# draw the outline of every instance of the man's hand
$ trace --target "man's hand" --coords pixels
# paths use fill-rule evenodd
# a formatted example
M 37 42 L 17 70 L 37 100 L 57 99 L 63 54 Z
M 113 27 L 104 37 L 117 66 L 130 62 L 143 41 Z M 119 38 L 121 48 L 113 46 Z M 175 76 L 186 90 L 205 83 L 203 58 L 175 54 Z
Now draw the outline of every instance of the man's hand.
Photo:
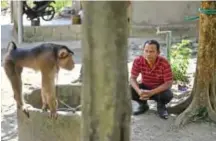
M 138 94 L 139 94 L 141 100 L 148 100 L 153 94 L 151 90 L 148 90 L 140 89 Z

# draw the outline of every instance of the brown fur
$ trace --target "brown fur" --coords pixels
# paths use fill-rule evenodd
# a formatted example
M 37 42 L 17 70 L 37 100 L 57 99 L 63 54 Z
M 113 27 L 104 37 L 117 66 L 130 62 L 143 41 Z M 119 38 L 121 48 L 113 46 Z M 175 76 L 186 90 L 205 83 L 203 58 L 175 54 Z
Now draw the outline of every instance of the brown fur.
M 11 84 L 14 94 L 14 98 L 17 103 L 17 108 L 21 108 L 29 117 L 27 110 L 24 105 L 21 97 L 22 89 L 22 85 L 21 74 L 24 66 L 25 67 L 31 68 L 37 71 L 41 71 L 42 79 L 41 98 L 42 96 L 42 110 L 47 110 L 47 104 L 50 110 L 51 117 L 57 117 L 56 111 L 57 107 L 57 103 L 55 91 L 55 83 L 54 85 L 55 74 L 58 73 L 60 67 L 67 70 L 72 70 L 74 67 L 74 62 L 72 56 L 74 53 L 67 47 L 63 45 L 48 43 L 44 43 L 38 46 L 34 47 L 30 49 L 25 49 L 17 48 L 15 42 L 9 42 L 7 52 L 4 58 L 4 69 L 7 76 Z

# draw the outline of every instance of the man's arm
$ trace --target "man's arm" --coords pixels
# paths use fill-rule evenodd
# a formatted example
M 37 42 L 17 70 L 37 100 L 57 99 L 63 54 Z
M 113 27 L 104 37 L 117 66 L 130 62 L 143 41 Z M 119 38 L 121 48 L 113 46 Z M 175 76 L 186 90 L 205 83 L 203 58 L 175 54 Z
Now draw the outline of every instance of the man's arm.
M 130 82 L 131 86 L 135 89 L 135 91 L 139 94 L 140 89 L 139 88 L 138 81 L 137 83 L 137 78 L 140 72 L 141 72 L 140 67 L 139 58 L 136 58 L 133 63 L 131 71 Z
M 152 89 L 150 93 L 153 95 L 158 94 L 163 91 L 167 90 L 167 89 L 171 88 L 172 84 L 173 81 L 171 80 L 166 82 L 154 89 Z
M 168 63 L 170 62 L 166 62 L 166 65 L 164 65 L 164 71 L 163 69 L 164 74 L 163 75 L 164 83 L 159 86 L 156 88 L 151 90 L 152 95 L 159 94 L 159 93 L 168 89 L 171 88 L 173 80 L 173 76 L 170 64 Z
M 139 95 L 139 93 L 140 89 L 137 81 L 137 77 L 132 75 L 131 75 L 130 79 L 130 83 L 131 85 L 135 90 Z

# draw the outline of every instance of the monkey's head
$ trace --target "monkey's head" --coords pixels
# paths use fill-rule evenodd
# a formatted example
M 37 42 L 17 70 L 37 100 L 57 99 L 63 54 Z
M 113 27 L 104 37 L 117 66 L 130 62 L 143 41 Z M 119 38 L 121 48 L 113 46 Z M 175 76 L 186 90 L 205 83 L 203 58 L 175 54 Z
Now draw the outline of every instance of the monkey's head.
M 69 47 L 63 46 L 62 48 L 58 50 L 58 63 L 59 67 L 60 67 L 67 70 L 72 70 L 74 67 L 74 63 L 72 55 L 75 53 L 68 48 Z

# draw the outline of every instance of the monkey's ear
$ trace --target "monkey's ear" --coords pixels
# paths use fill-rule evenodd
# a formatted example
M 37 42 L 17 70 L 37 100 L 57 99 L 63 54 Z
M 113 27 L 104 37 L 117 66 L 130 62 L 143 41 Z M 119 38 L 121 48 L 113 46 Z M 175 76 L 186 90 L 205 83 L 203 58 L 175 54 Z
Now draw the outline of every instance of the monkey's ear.
M 66 49 L 60 49 L 58 53 L 58 57 L 61 59 L 62 59 L 67 57 L 69 53 Z

